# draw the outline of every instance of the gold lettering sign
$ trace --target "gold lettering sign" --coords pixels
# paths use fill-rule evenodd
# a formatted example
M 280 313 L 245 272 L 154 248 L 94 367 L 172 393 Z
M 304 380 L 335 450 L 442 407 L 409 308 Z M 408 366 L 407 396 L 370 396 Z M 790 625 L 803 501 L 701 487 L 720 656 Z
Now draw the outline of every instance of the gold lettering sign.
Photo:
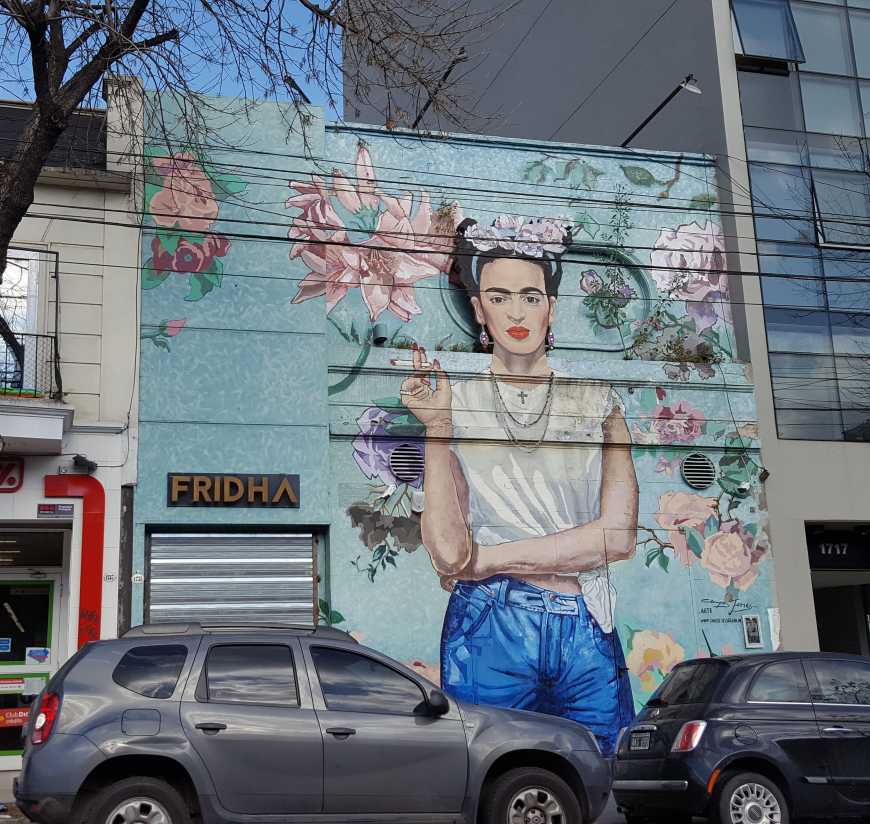
M 284 508 L 298 508 L 300 504 L 300 483 L 298 475 L 275 474 L 240 474 L 170 473 L 167 477 L 167 505 L 171 507 L 239 507 Z

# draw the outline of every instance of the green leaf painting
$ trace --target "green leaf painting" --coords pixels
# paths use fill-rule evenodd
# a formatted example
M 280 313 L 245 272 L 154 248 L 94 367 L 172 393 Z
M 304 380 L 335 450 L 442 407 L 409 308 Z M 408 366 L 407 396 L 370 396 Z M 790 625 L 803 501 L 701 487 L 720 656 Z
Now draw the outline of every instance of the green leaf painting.
M 565 180 L 572 186 L 587 189 L 591 189 L 595 188 L 598 178 L 604 175 L 604 172 L 582 159 L 576 159 L 566 162 L 564 165 L 562 175 L 556 180 Z
M 704 193 L 693 197 L 690 202 L 691 208 L 708 210 L 714 207 L 717 202 L 716 196 L 710 193 Z
M 532 183 L 544 183 L 553 178 L 554 174 L 553 169 L 543 160 L 529 162 L 525 167 L 523 171 L 523 175 L 524 179 Z
M 685 531 L 685 535 L 688 547 L 697 557 L 701 557 L 704 546 L 704 542 L 703 537 L 695 530 L 688 527 Z
M 142 269 L 141 280 L 142 289 L 152 289 L 158 286 L 166 280 L 171 273 L 167 271 L 158 271 L 153 268 L 152 261 L 149 257 Z
M 632 184 L 643 187 L 650 187 L 655 185 L 660 182 L 645 168 L 640 166 L 621 166 L 624 175 Z

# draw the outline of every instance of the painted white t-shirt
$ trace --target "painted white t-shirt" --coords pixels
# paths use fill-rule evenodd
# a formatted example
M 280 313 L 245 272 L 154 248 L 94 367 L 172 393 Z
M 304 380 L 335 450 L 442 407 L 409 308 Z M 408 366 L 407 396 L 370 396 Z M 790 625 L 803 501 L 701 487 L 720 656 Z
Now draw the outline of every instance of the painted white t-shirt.
M 526 424 L 535 422 L 547 402 L 548 382 L 520 387 L 499 381 L 497 397 L 490 371 L 452 385 L 454 448 L 469 487 L 469 517 L 474 540 L 484 547 L 564 531 L 591 522 L 600 516 L 603 423 L 615 407 L 624 409 L 620 398 L 607 383 L 582 381 L 559 373 L 555 374 L 546 432 L 542 433 L 546 416 L 535 426 L 525 429 L 503 414 L 500 422 L 495 410 L 503 405 L 516 419 Z M 604 632 L 611 632 L 614 592 L 607 580 L 605 567 L 578 573 L 586 606 Z M 532 441 L 527 446 L 532 447 L 544 433 L 540 445 L 531 451 L 513 443 L 501 421 L 505 421 L 516 439 Z

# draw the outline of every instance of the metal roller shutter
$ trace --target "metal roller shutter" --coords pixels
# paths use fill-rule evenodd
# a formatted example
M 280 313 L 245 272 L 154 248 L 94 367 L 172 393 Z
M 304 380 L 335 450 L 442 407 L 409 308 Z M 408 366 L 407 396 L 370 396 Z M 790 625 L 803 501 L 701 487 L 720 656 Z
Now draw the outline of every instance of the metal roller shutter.
M 199 621 L 204 624 L 287 623 L 312 625 L 314 621 L 313 538 L 312 534 L 151 534 L 149 574 L 149 622 Z

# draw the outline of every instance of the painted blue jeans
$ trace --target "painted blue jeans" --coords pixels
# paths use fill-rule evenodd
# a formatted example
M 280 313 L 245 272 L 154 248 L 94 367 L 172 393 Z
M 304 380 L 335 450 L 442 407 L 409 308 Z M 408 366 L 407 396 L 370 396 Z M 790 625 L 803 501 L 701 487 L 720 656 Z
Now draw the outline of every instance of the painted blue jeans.
M 552 592 L 509 577 L 499 576 L 479 582 L 458 582 L 448 604 L 441 638 L 441 683 L 446 692 L 461 700 L 541 712 L 576 720 L 590 729 L 605 754 L 613 754 L 619 730 L 634 718 L 631 690 L 621 645 L 616 630 L 606 635 L 587 609 L 582 595 L 575 596 Z

